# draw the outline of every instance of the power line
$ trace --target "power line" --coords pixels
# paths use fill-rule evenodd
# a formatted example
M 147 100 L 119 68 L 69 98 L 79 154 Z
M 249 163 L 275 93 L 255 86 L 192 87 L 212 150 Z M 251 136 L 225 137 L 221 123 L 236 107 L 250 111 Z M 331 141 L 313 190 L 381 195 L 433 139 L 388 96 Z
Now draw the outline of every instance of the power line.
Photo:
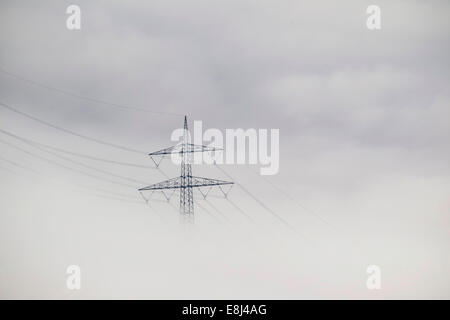
M 214 215 L 208 210 L 197 201 L 195 201 L 195 204 L 199 207 L 204 211 L 212 218 L 218 223 L 221 224 L 221 221 Z
M 10 143 L 0 139 L 0 142 L 10 146 L 11 147 L 18 150 L 31 156 L 50 163 L 59 167 L 61 167 L 67 170 L 71 171 L 88 176 L 92 178 L 123 186 L 130 188 L 135 189 L 135 187 L 131 185 L 111 180 L 95 175 L 76 169 L 67 166 L 59 163 L 50 159 L 37 155 L 29 151 L 14 145 Z
M 141 154 L 146 152 L 134 149 L 124 146 L 101 140 L 84 135 L 61 127 L 53 124 L 21 111 L 5 103 L 0 101 L 0 106 L 1 106 L 17 114 L 18 114 L 52 128 L 78 137 L 104 145 L 106 145 L 118 149 L 122 150 Z
M 246 217 L 249 221 L 253 221 L 253 220 L 250 215 L 249 215 L 245 212 L 239 207 L 228 197 L 219 196 L 210 194 L 208 192 L 207 196 L 211 198 L 223 199 L 227 201 L 229 203 L 241 214 Z M 205 198 L 205 194 L 203 194 L 199 189 L 200 194 Z
M 5 167 L 2 165 L 0 165 L 0 169 L 13 175 L 20 175 L 20 173 L 17 173 L 16 171 L 9 169 L 11 168 Z
M 20 140 L 27 144 L 42 151 L 52 155 L 56 157 L 67 161 L 78 165 L 98 172 L 109 175 L 114 177 L 119 178 L 133 182 L 138 183 L 145 183 L 145 182 L 131 178 L 120 175 L 101 169 L 97 168 L 69 158 L 60 155 L 29 142 L 22 140 Z M 1 128 L 0 131 L 2 131 Z
M 216 164 L 215 165 L 216 167 L 230 179 L 234 181 L 234 183 L 240 187 L 243 191 L 253 199 L 262 207 L 271 214 L 284 225 L 293 231 L 296 231 L 289 223 L 277 214 L 271 209 L 268 207 L 260 200 L 249 191 L 241 184 L 231 177 L 225 170 L 221 168 Z
M 69 91 L 61 89 L 38 82 L 34 80 L 29 79 L 6 70 L 0 66 L 0 72 L 14 78 L 26 83 L 65 95 L 85 100 L 91 102 L 95 103 L 114 107 L 120 109 L 157 114 L 164 115 L 177 116 L 181 116 L 181 114 L 171 112 L 161 111 L 157 111 L 141 108 L 114 103 L 106 101 L 96 98 L 86 96 Z
M 76 183 L 73 185 L 84 190 L 85 189 L 90 191 L 88 195 L 104 199 L 111 200 L 128 203 L 133 203 L 143 205 L 145 203 L 135 197 L 125 194 L 115 192 L 103 189 L 77 184 Z M 14 165 L 22 169 L 30 170 L 37 174 L 42 175 L 44 174 L 38 172 L 34 170 L 23 166 L 13 161 L 0 157 L 0 159 L 6 162 Z M 0 165 L 0 169 L 4 170 L 12 174 L 21 176 L 19 175 L 21 174 L 11 170 Z M 100 192 L 105 194 L 92 193 L 92 191 Z M 160 214 L 155 214 L 158 216 Z M 85 193 L 87 192 L 82 192 Z
M 145 205 L 145 203 L 141 201 L 143 200 L 124 199 L 111 196 L 103 195 L 99 194 L 95 194 L 89 193 L 89 195 L 93 195 L 97 197 L 114 200 L 117 201 L 132 203 L 141 204 L 141 205 Z
M 76 186 L 80 188 L 88 190 L 93 191 L 99 192 L 114 196 L 132 200 L 139 201 L 141 200 L 138 197 L 129 195 L 124 193 L 121 193 L 100 188 L 89 186 L 84 185 L 80 184 L 73 184 Z
M 79 188 L 86 189 L 92 191 L 100 192 L 124 198 L 137 200 L 138 198 L 137 197 L 122 193 L 117 192 L 95 187 L 83 185 L 81 184 L 75 183 L 74 185 Z M 23 165 L 11 160 L 5 158 L 1 156 L 0 155 L 0 160 L 10 164 L 23 170 L 29 171 L 35 174 L 43 176 L 46 176 L 54 179 L 54 177 L 49 176 L 45 175 L 42 173 Z M 0 140 L 1 143 L 3 141 L 1 140 Z
M 311 215 L 317 218 L 330 227 L 333 228 L 333 226 L 327 221 L 323 218 L 317 214 L 300 203 L 286 192 L 263 176 L 258 174 L 257 175 L 261 178 L 265 181 L 265 182 L 269 184 L 276 190 L 282 194 L 287 198 L 290 200 L 299 207 Z M 254 171 L 253 172 L 256 174 Z
M 0 159 L 10 164 L 19 168 L 24 169 L 28 171 L 32 171 L 32 172 L 36 173 L 38 172 L 33 169 L 29 168 L 19 164 L 18 163 L 5 158 L 1 156 L 0 155 Z
M 109 171 L 97 168 L 69 158 L 62 156 L 50 151 L 44 149 L 40 147 L 39 147 L 34 146 L 40 150 L 50 154 L 54 156 L 67 161 L 78 165 L 98 172 L 112 176 L 118 178 L 130 181 L 130 182 L 141 183 L 145 183 L 143 181 L 127 177 L 113 173 Z
M 22 137 L 5 130 L 1 129 L 0 128 L 0 132 L 4 134 L 12 137 L 27 143 L 38 145 L 42 147 L 57 151 L 63 153 L 75 156 L 92 160 L 97 161 L 108 163 L 120 165 L 133 167 L 151 169 L 156 169 L 152 166 L 144 165 L 137 164 L 106 159 L 85 154 L 76 152 L 70 151 L 56 147 L 45 144 Z
M 229 224 L 233 225 L 233 224 L 227 216 L 215 206 L 208 200 L 206 199 L 203 200 L 211 206 L 209 207 L 212 207 L 219 215 L 223 217 L 223 219 L 229 223 Z
M 249 220 L 252 221 L 254 220 L 245 212 L 238 206 L 232 201 L 231 200 L 227 198 L 227 201 L 237 210 Z

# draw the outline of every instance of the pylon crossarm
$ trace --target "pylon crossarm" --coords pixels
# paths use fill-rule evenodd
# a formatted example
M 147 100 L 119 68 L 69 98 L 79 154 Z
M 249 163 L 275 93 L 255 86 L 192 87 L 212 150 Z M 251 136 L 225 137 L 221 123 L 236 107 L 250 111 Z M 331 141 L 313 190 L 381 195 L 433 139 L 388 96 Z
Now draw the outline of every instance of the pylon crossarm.
M 197 187 L 214 186 L 227 185 L 231 185 L 234 183 L 233 182 L 215 179 L 213 179 L 201 177 L 192 176 L 192 185 L 189 186 L 193 187 Z
M 188 147 L 190 150 L 186 152 L 209 152 L 220 151 L 224 149 L 222 148 L 210 147 L 202 145 L 188 144 Z
M 186 146 L 183 151 L 183 143 L 182 145 L 181 143 L 174 146 L 169 147 L 155 152 L 150 153 L 149 156 L 158 156 L 169 155 L 175 153 L 185 153 L 204 152 L 208 152 L 219 151 L 223 150 L 222 148 L 218 148 L 201 145 L 190 144 L 186 144 Z
M 210 186 L 231 185 L 234 183 L 232 182 L 214 179 L 199 177 L 192 176 L 192 183 L 184 186 L 185 188 L 191 187 L 193 188 Z M 157 190 L 170 189 L 177 189 L 182 188 L 181 177 L 177 177 L 139 189 L 139 191 Z
M 175 177 L 177 178 L 174 178 L 157 183 L 143 188 L 139 189 L 139 191 L 157 190 L 170 189 L 176 189 L 180 188 L 181 184 L 181 178 L 179 177 Z

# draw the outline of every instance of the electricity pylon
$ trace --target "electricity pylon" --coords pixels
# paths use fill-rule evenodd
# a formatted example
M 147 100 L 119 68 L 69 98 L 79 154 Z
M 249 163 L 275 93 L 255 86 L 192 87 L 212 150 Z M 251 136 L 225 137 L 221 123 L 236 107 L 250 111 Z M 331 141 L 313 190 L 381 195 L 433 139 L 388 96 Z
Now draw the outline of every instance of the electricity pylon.
M 218 186 L 226 198 L 233 182 L 194 176 L 192 174 L 192 165 L 191 167 L 193 153 L 198 152 L 214 152 L 220 149 L 199 145 L 195 145 L 191 143 L 190 135 L 188 130 L 187 117 L 185 116 L 184 120 L 183 141 L 177 145 L 154 152 L 149 154 L 157 169 L 163 158 L 174 153 L 181 155 L 181 175 L 177 177 L 144 187 L 138 190 L 147 202 L 149 200 L 141 193 L 144 191 L 152 191 L 150 192 L 161 191 L 168 202 L 176 189 L 180 189 L 180 217 L 183 222 L 194 223 L 194 206 L 193 187 L 198 189 L 205 199 L 209 192 L 214 186 Z M 173 193 L 169 196 L 163 191 L 173 189 Z M 221 187 L 228 184 L 230 187 L 227 192 Z M 206 187 L 207 190 L 204 194 L 201 190 L 200 187 Z M 161 156 L 160 161 L 155 161 L 154 157 Z

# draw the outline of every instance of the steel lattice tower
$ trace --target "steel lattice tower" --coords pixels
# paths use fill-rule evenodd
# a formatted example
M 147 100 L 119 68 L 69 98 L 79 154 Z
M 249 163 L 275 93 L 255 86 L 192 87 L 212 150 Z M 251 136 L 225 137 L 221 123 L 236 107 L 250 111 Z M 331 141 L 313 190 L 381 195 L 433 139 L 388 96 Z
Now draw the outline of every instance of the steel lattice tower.
M 169 202 L 172 195 L 168 196 L 165 191 L 172 189 L 173 190 L 180 189 L 180 217 L 182 222 L 194 223 L 194 203 L 193 188 L 197 188 L 205 199 L 212 187 L 218 186 L 224 195 L 226 197 L 233 184 L 233 182 L 194 176 L 192 174 L 192 160 L 194 152 L 215 152 L 220 149 L 210 147 L 202 145 L 198 145 L 192 144 L 190 134 L 188 128 L 187 117 L 185 116 L 184 120 L 183 137 L 182 142 L 174 146 L 148 154 L 158 169 L 163 158 L 175 153 L 181 154 L 181 176 L 174 178 L 142 188 L 138 190 L 148 203 L 149 199 L 145 198 L 143 194 L 144 191 L 151 191 L 151 194 L 156 191 L 160 191 Z M 226 193 L 221 186 L 229 185 L 230 189 Z M 208 189 L 204 194 L 200 189 L 203 187 Z M 160 161 L 155 161 L 154 157 L 161 157 Z
M 191 163 L 193 150 L 188 129 L 187 118 L 185 115 L 184 122 L 184 129 L 182 149 L 181 154 L 182 154 L 181 173 L 180 203 L 180 214 L 189 215 L 189 217 L 194 214 L 193 191 L 192 186 L 192 167 Z

